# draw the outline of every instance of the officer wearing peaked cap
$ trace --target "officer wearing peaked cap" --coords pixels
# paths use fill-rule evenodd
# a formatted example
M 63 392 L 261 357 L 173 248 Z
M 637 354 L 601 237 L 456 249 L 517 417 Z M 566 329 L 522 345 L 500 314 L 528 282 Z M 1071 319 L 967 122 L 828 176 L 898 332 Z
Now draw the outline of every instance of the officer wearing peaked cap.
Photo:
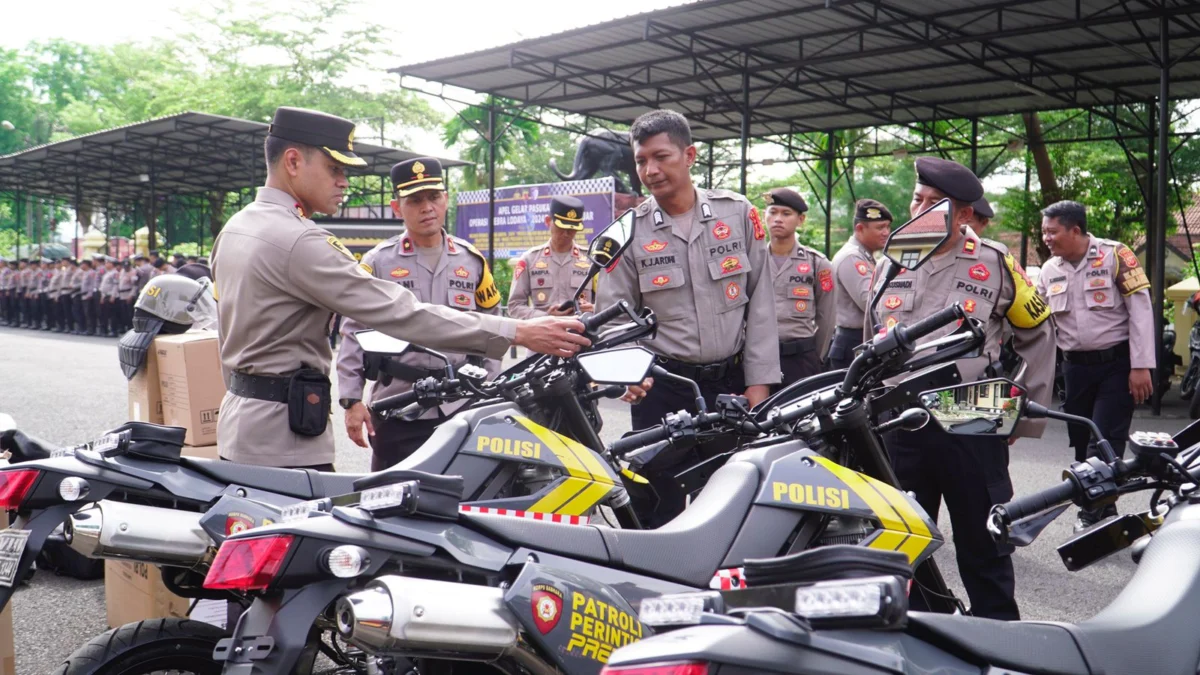
M 774 291 L 780 343 L 781 386 L 820 373 L 822 361 L 827 351 L 833 327 L 835 290 L 831 262 L 821 253 L 800 243 L 796 232 L 804 223 L 808 206 L 800 194 L 790 188 L 774 188 L 764 195 L 767 206 L 765 211 L 766 223 L 770 238 L 770 268 Z
M 883 249 L 889 235 L 893 216 L 886 206 L 874 199 L 861 199 L 856 202 L 852 235 L 834 257 L 832 262 L 836 289 L 835 314 L 835 331 L 829 355 L 830 366 L 835 369 L 847 368 L 853 360 L 855 347 L 862 344 L 865 313 L 870 301 L 870 282 L 876 266 L 875 254 Z
M 439 160 L 426 157 L 401 162 L 390 170 L 396 198 L 391 203 L 394 214 L 405 222 L 405 232 L 380 244 L 363 256 L 362 263 L 374 277 L 391 282 L 411 291 L 419 301 L 459 310 L 501 316 L 500 297 L 484 257 L 470 243 L 443 232 L 449 200 Z M 337 364 L 339 402 L 345 413 L 347 435 L 359 446 L 372 448 L 372 471 L 379 471 L 402 461 L 423 444 L 440 424 L 463 404 L 451 403 L 423 411 L 418 419 L 384 419 L 371 412 L 364 403 L 408 391 L 417 380 L 431 376 L 442 377 L 445 363 L 427 354 L 410 353 L 382 364 L 383 371 L 367 396 L 363 394 L 368 367 L 355 334 L 366 326 L 352 318 L 346 318 L 340 329 L 342 337 Z M 480 360 L 466 355 L 446 352 L 455 368 L 469 361 L 484 366 L 492 377 L 500 373 L 499 359 Z
M 509 315 L 519 318 L 526 318 L 548 315 L 569 315 L 574 313 L 574 306 L 560 310 L 560 306 L 572 299 L 577 288 L 586 278 L 591 266 L 584 251 L 575 240 L 577 233 L 583 231 L 585 209 L 582 201 L 572 196 L 556 196 L 551 199 L 551 212 L 545 220 L 551 236 L 548 241 L 525 252 L 514 264 L 508 307 Z M 580 310 L 587 313 L 593 311 L 592 294 L 586 291 L 580 299 Z
M 987 199 L 982 197 L 973 203 L 973 214 L 971 219 L 967 224 L 979 237 L 984 237 L 986 229 L 989 227 L 991 219 L 995 217 L 994 211 Z
M 689 171 L 696 153 L 687 119 L 675 111 L 655 110 L 636 119 L 630 130 L 639 178 L 653 196 L 636 208 L 633 240 L 616 265 L 600 275 L 597 304 L 598 310 L 623 299 L 635 307 L 652 307 L 659 321 L 656 337 L 643 343 L 667 370 L 696 381 L 711 411 L 719 394 L 744 394 L 753 405 L 764 399 L 780 378 L 778 335 L 765 229 L 754 206 L 739 194 L 726 190 L 699 190 L 694 185 Z M 654 526 L 681 512 L 686 502 L 686 489 L 675 476 L 686 462 L 693 466 L 698 458 L 686 455 L 672 457 L 670 467 L 649 465 L 647 472 L 660 491 L 657 500 L 643 501 L 631 490 L 634 506 L 643 524 Z M 645 397 L 630 410 L 634 431 L 661 423 L 665 414 L 683 410 L 696 411 L 691 389 L 659 377 L 648 392 L 631 387 L 627 400 Z M 703 456 L 727 449 L 710 444 L 694 451 Z M 671 494 L 664 493 L 669 486 L 680 486 Z M 704 479 L 694 471 L 688 478 Z
M 420 302 L 409 289 L 374 276 L 333 236 L 310 219 L 314 213 L 336 214 L 348 186 L 345 169 L 366 164 L 354 151 L 354 123 L 317 111 L 285 107 L 277 109 L 264 145 L 268 179 L 253 202 L 231 218 L 215 241 L 212 257 L 213 278 L 220 289 L 219 344 L 227 391 L 218 415 L 218 443 L 222 457 L 245 463 L 280 466 L 331 468 L 334 457 L 329 373 L 332 356 L 327 330 L 335 313 L 402 339 L 440 349 L 498 357 L 514 342 L 537 351 L 567 356 L 586 343 L 580 322 L 559 317 L 529 324 Z
M 1012 256 L 963 226 L 973 216 L 972 204 L 983 196 L 982 184 L 971 171 L 952 161 L 928 157 L 916 159 L 917 181 L 909 211 L 914 216 L 945 198 L 951 198 L 951 236 L 922 267 L 899 275 L 884 292 L 879 314 L 885 328 L 918 321 L 958 302 L 969 316 L 982 321 L 986 339 L 981 357 L 959 359 L 956 364 L 965 382 L 983 379 L 987 365 L 998 357 L 1003 324 L 1012 326 L 1014 348 L 1027 364 L 1023 383 L 1032 399 L 1049 406 L 1055 351 L 1049 323 L 1049 310 Z M 935 520 L 944 496 L 951 519 L 959 570 L 975 616 L 1011 620 L 1019 618 L 1010 546 L 994 543 L 985 526 L 992 505 L 1010 500 L 1013 494 L 1008 471 L 1009 450 L 1006 441 L 982 436 L 956 436 L 929 427 L 915 432 L 890 432 L 884 438 L 903 489 L 913 492 L 921 505 Z M 1016 428 L 1020 436 L 1040 437 L 1042 421 L 1024 420 Z M 883 259 L 876 270 L 876 279 L 882 281 L 891 262 Z M 952 324 L 920 341 L 935 340 L 956 329 Z

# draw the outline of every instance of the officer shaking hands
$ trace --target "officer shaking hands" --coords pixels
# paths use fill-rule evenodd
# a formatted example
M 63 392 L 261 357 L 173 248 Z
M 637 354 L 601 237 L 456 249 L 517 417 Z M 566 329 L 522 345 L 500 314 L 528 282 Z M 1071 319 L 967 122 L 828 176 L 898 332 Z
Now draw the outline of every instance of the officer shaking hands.
M 828 259 L 816 250 L 800 244 L 796 231 L 803 225 L 808 207 L 801 195 L 789 188 L 775 188 L 765 194 L 766 208 L 766 223 L 770 237 L 770 254 L 769 261 L 775 296 L 780 345 L 779 344 L 783 386 L 819 373 L 833 327 L 835 294 L 832 267 Z
M 972 204 L 983 195 L 982 184 L 972 172 L 956 162 L 930 157 L 916 159 L 917 181 L 909 211 L 914 216 L 947 197 L 951 199 L 951 236 L 921 268 L 901 273 L 884 291 L 880 305 L 883 324 L 887 329 L 899 323 L 911 324 L 959 302 L 969 317 L 981 320 L 986 337 L 982 356 L 956 361 L 964 383 L 984 378 L 987 365 L 998 357 L 1003 324 L 1012 326 L 1014 348 L 1027 364 L 1023 383 L 1033 401 L 1049 405 L 1055 354 L 1048 309 L 1018 263 L 1003 248 L 978 237 L 970 228 L 960 227 L 972 218 Z M 902 487 L 912 493 L 934 520 L 944 497 L 951 519 L 959 570 L 975 616 L 1007 620 L 1019 619 L 1010 546 L 994 543 L 985 526 L 992 505 L 1010 500 L 1013 492 L 1008 470 L 1009 448 L 1005 440 L 974 436 L 956 436 L 928 427 L 915 432 L 899 431 L 886 434 L 885 442 Z M 1017 425 L 1018 435 L 1040 437 L 1043 421 L 1024 420 Z M 891 262 L 884 259 L 875 273 L 881 283 Z M 920 341 L 936 340 L 955 329 L 951 325 Z
M 1145 402 L 1153 393 L 1152 373 L 1156 365 L 1154 326 L 1149 281 L 1132 250 L 1119 242 L 1099 238 L 1089 233 L 1084 205 L 1071 201 L 1060 201 L 1043 209 L 1042 236 L 1052 256 L 1043 266 L 1036 288 L 1049 305 L 1057 346 L 1062 350 L 1066 396 L 1064 412 L 1091 418 L 1119 456 L 1123 455 L 1135 405 Z M 1090 433 L 1077 425 L 1069 425 L 1068 434 L 1078 462 L 1089 456 Z M 1116 513 L 1115 504 L 1098 511 L 1081 511 L 1075 527 L 1079 532 Z
M 277 110 L 265 142 L 267 181 L 253 202 L 232 217 L 214 243 L 211 271 L 220 291 L 219 346 L 227 389 L 218 417 L 218 441 L 221 457 L 250 464 L 332 469 L 335 441 L 328 423 L 331 413 L 329 372 L 332 356 L 327 331 L 335 312 L 392 336 L 436 348 L 498 358 L 511 343 L 542 353 L 569 356 L 588 343 L 575 319 L 551 317 L 524 322 L 421 303 L 408 289 L 370 274 L 339 241 L 309 218 L 314 213 L 336 214 L 347 190 L 346 167 L 361 167 L 367 163 L 353 152 L 354 123 L 344 119 L 311 110 L 282 107 Z
M 846 369 L 854 359 L 854 347 L 862 344 L 864 326 L 870 326 L 864 319 L 870 300 L 871 279 L 876 266 L 874 255 L 883 249 L 889 235 L 893 216 L 882 203 L 871 199 L 861 199 L 856 202 L 852 236 L 835 255 L 832 262 L 836 292 L 835 332 L 829 354 L 830 367 L 834 369 Z
M 560 308 L 565 302 L 572 300 L 575 291 L 587 276 L 591 266 L 584 252 L 574 239 L 584 228 L 584 203 L 577 198 L 569 196 L 554 196 L 551 201 L 551 213 L 545 219 L 550 232 L 550 240 L 525 252 L 514 264 L 508 307 L 509 316 L 522 319 L 548 315 L 566 316 L 574 313 L 574 307 Z M 590 293 L 585 292 L 579 303 L 580 312 L 590 312 L 594 309 Z
M 392 210 L 405 223 L 405 232 L 382 243 L 364 255 L 361 262 L 374 277 L 406 287 L 420 302 L 501 316 L 500 297 L 484 256 L 467 242 L 445 233 L 443 229 L 449 201 L 441 164 L 436 158 L 422 157 L 395 164 L 390 171 L 394 192 Z M 424 443 L 440 423 L 463 403 L 451 403 L 423 411 L 419 419 L 382 419 L 363 404 L 364 374 L 363 351 L 354 334 L 366 327 L 349 316 L 341 325 L 342 340 L 337 363 L 339 402 L 344 411 L 347 434 L 357 444 L 365 448 L 369 442 L 373 450 L 371 470 L 376 472 L 399 463 Z M 415 381 L 430 376 L 444 376 L 445 363 L 428 354 L 409 353 L 385 363 L 385 372 L 371 389 L 371 401 L 410 390 Z M 465 354 L 446 353 L 455 369 L 469 360 Z M 500 360 L 488 359 L 485 365 L 491 377 L 500 372 Z

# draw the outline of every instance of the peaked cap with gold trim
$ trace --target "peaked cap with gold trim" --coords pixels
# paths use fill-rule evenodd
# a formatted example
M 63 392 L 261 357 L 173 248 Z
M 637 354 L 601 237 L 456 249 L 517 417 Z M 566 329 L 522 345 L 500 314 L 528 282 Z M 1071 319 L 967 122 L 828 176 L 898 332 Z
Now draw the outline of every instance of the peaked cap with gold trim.
M 584 204 L 580 199 L 570 196 L 554 196 L 551 201 L 551 214 L 554 225 L 560 228 L 578 231 L 584 229 Z
M 317 148 L 323 151 L 336 161 L 346 166 L 363 167 L 368 163 L 354 153 L 353 144 L 356 124 L 343 118 L 317 111 L 290 107 L 278 107 L 268 131 L 268 135 Z
M 446 191 L 446 187 L 443 177 L 443 167 L 438 159 L 431 157 L 418 157 L 398 163 L 391 168 L 390 175 L 396 197 L 405 197 L 423 190 L 435 190 Z

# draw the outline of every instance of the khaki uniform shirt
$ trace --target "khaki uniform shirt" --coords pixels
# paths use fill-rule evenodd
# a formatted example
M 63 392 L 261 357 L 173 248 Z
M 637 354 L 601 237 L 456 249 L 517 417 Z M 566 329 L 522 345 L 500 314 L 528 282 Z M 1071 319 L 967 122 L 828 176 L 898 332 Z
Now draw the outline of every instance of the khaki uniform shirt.
M 1057 255 L 1045 262 L 1037 286 L 1038 292 L 1049 304 L 1058 347 L 1065 351 L 1090 351 L 1106 349 L 1124 342 L 1129 342 L 1131 367 L 1153 369 L 1156 363 L 1153 311 L 1149 291 L 1150 283 L 1132 251 L 1123 244 L 1089 235 L 1087 255 L 1076 266 Z
M 123 300 L 128 300 L 132 299 L 139 294 L 141 289 L 144 284 L 140 284 L 140 279 L 139 272 L 135 269 L 131 268 L 130 270 L 121 270 L 118 274 L 118 297 Z
M 878 308 L 881 321 L 887 330 L 899 323 L 909 325 L 956 303 L 961 304 L 968 315 L 983 322 L 986 337 L 981 356 L 956 361 L 964 382 L 985 379 L 985 367 L 999 358 L 1003 327 L 1006 322 L 1012 326 L 1014 348 L 1027 364 L 1023 383 L 1031 399 L 1043 405 L 1050 405 L 1051 387 L 1054 375 L 1055 349 L 1049 321 L 1049 309 L 1012 255 L 981 239 L 968 229 L 958 241 L 956 249 L 934 257 L 918 269 L 902 272 L 885 290 Z M 1019 421 L 1017 433 L 1026 437 L 1041 437 L 1045 420 L 1026 420 Z M 920 343 L 943 337 L 957 328 L 953 324 L 922 339 Z M 875 277 L 881 283 L 891 262 L 885 259 L 879 263 Z M 864 340 L 872 337 L 870 328 L 864 328 Z
M 597 304 L 599 310 L 624 298 L 634 307 L 651 307 L 659 319 L 657 337 L 642 344 L 662 356 L 693 364 L 718 363 L 742 351 L 746 386 L 776 384 L 781 380 L 775 301 L 772 291 L 765 230 L 754 207 L 742 195 L 726 190 L 696 190 L 696 203 L 692 211 L 673 218 L 658 208 L 653 196 L 636 208 L 633 240 L 614 268 L 600 276 Z
M 530 249 L 523 254 L 514 265 L 507 312 L 514 318 L 527 319 L 548 315 L 548 310 L 572 299 L 577 288 L 586 278 L 591 265 L 582 248 L 576 244 L 565 258 L 554 253 L 548 243 Z
M 103 271 L 101 278 L 99 289 L 102 296 L 107 299 L 117 298 L 119 291 L 119 277 L 120 273 L 116 268 Z
M 12 269 L 6 266 L 4 268 L 0 268 L 0 291 L 7 291 L 12 289 L 14 284 L 14 273 Z
M 442 254 L 433 269 L 429 268 L 406 233 L 380 244 L 363 256 L 362 261 L 376 278 L 393 282 L 409 290 L 420 302 L 500 316 L 502 309 L 498 292 L 484 256 L 467 242 L 449 235 L 444 235 Z M 413 382 L 396 378 L 388 385 L 373 384 L 369 397 L 364 397 L 363 352 L 353 333 L 367 328 L 355 319 L 345 318 L 341 327 L 342 339 L 337 362 L 338 388 L 339 397 L 375 400 L 410 390 Z M 401 356 L 400 363 L 422 369 L 444 369 L 445 363 L 431 355 L 414 353 Z M 484 364 L 491 378 L 499 374 L 502 363 L 497 359 L 487 359 Z M 467 361 L 467 355 L 444 351 L 455 369 Z M 467 402 L 461 401 L 440 405 L 442 415 L 450 415 Z M 422 414 L 422 419 L 437 419 L 439 411 L 431 408 Z
M 836 326 L 853 329 L 861 329 L 866 325 L 865 314 L 870 303 L 871 293 L 871 281 L 876 265 L 875 258 L 853 235 L 835 255 L 832 262 L 836 289 Z
M 795 246 L 783 265 L 777 265 L 774 254 L 767 256 L 771 266 L 776 302 L 776 312 L 781 342 L 804 338 L 815 337 L 818 351 L 822 359 L 826 354 L 834 324 L 833 306 L 835 297 L 832 265 L 824 255 L 795 241 Z
M 85 276 L 90 272 L 81 268 L 74 268 L 71 278 L 71 292 L 73 296 L 82 296 Z
M 81 287 L 81 291 L 83 299 L 89 299 L 98 291 L 101 273 L 93 268 L 84 272 Z
M 284 191 L 260 187 L 256 200 L 231 218 L 215 241 L 211 260 L 214 279 L 220 292 L 218 309 L 220 352 L 226 383 L 230 370 L 265 376 L 283 376 L 305 365 L 328 373 L 333 365 L 327 330 L 335 312 L 395 337 L 437 348 L 500 358 L 515 334 L 516 321 L 419 303 L 414 295 L 399 285 L 372 276 L 335 237 L 304 217 L 294 199 Z M 303 466 L 334 462 L 334 441 L 332 424 L 317 438 L 291 433 L 285 404 L 225 394 L 218 417 L 218 443 L 220 456 L 251 465 Z
M 46 294 L 46 297 L 53 300 L 58 298 L 62 285 L 64 271 L 58 268 L 56 268 L 47 274 L 47 283 L 44 289 Z
M 136 267 L 131 267 L 131 270 L 136 273 L 135 289 L 135 294 L 139 294 L 151 278 L 155 276 L 155 269 L 148 261 Z
M 15 288 L 21 296 L 25 295 L 29 282 L 30 270 L 27 268 L 18 270 L 16 276 Z

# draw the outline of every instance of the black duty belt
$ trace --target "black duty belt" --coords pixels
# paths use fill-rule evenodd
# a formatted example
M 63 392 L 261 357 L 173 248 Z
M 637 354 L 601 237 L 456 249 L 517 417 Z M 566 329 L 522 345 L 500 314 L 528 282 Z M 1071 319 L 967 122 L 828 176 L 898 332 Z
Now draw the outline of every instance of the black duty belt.
M 1108 363 L 1129 355 L 1129 346 L 1127 341 L 1106 349 L 1089 351 L 1064 351 L 1063 356 L 1065 361 L 1072 364 L 1085 365 L 1095 365 Z
M 252 375 L 235 371 L 231 373 L 228 392 L 237 396 L 280 403 L 286 403 L 288 399 L 289 382 L 291 378 L 287 376 L 264 376 Z
M 721 380 L 729 373 L 730 369 L 742 363 L 743 353 L 739 352 L 722 361 L 709 364 L 693 364 L 658 356 L 658 361 L 667 371 L 698 382 Z
M 780 357 L 794 356 L 816 350 L 816 339 L 814 335 L 811 337 L 794 339 L 780 342 Z
M 857 337 L 861 341 L 863 331 L 862 328 L 853 328 L 838 326 L 835 329 L 835 335 L 849 335 Z

